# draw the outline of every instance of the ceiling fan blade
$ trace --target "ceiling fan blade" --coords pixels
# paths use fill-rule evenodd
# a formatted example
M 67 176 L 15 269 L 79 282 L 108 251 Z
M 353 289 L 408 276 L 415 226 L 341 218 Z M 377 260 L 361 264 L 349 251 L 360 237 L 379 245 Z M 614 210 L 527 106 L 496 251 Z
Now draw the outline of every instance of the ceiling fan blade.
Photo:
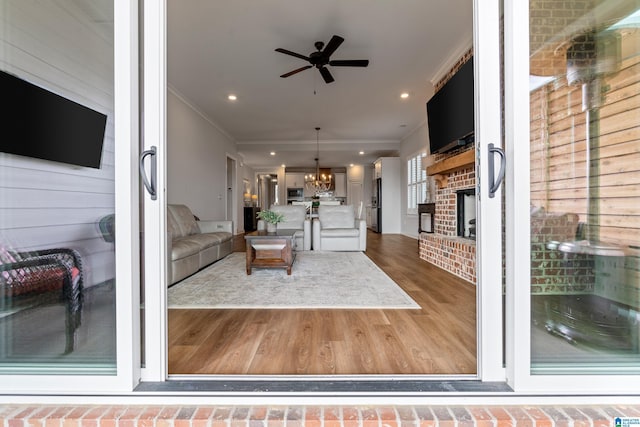
M 320 73 L 326 83 L 330 83 L 334 81 L 334 79 L 329 71 L 329 70 L 324 67 L 320 67 L 322 68 L 319 68 Z
M 298 73 L 307 69 L 312 68 L 311 64 L 306 66 L 302 67 L 284 74 L 279 77 L 284 78 L 285 78 Z
M 309 61 L 309 58 L 306 56 L 281 48 L 278 48 L 274 50 L 277 52 L 278 52 L 292 56 L 308 61 Z
M 335 34 L 327 44 L 322 52 L 325 57 L 330 57 L 335 51 L 344 41 L 345 40 L 341 37 L 336 35 Z
M 369 60 L 331 60 L 333 61 L 329 61 L 329 65 L 334 66 L 338 66 L 359 67 L 367 67 L 369 63 Z

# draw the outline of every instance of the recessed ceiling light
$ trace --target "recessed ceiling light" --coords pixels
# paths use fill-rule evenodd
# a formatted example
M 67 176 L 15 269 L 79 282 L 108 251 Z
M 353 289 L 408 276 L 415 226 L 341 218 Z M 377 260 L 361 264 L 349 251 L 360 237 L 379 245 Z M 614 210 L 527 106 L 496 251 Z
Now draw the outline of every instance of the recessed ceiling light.
M 228 95 L 228 100 L 234 101 L 237 100 L 237 96 L 233 94 L 229 94 L 231 95 Z
M 354 167 L 354 164 L 352 163 L 351 162 L 349 166 L 351 167 Z
M 401 93 L 400 97 L 403 99 L 407 99 L 409 97 L 409 93 L 405 92 Z
M 273 151 L 271 151 L 270 154 L 271 156 L 275 156 L 277 154 Z
M 364 155 L 364 151 L 360 151 L 359 153 L 360 155 Z
M 287 166 L 284 164 L 282 164 L 281 167 L 284 168 Z

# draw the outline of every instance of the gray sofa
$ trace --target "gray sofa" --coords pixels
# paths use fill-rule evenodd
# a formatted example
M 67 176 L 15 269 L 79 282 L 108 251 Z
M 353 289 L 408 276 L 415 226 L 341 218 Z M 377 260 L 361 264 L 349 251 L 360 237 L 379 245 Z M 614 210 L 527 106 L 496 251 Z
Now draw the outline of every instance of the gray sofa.
M 231 221 L 197 221 L 188 207 L 184 205 L 171 205 L 167 205 L 168 251 L 169 257 L 168 270 L 169 284 L 173 284 L 194 273 L 208 265 L 224 257 L 232 252 L 233 225 Z

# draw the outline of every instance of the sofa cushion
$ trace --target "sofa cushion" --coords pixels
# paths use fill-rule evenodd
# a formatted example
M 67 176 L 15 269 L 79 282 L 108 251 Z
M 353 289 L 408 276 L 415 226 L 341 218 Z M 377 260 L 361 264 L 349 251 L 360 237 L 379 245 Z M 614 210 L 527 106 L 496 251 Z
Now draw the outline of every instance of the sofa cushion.
M 172 248 L 170 256 L 172 261 L 179 260 L 195 254 L 198 254 L 202 247 L 201 243 L 185 238 L 178 239 L 173 239 L 172 244 Z
M 190 235 L 180 240 L 187 240 L 195 243 L 199 245 L 201 249 L 205 249 L 212 246 L 219 245 L 222 241 L 221 237 L 216 234 L 218 233 L 209 233 L 205 234 Z
M 337 229 L 355 228 L 355 213 L 352 205 L 342 205 L 336 206 L 320 205 L 318 209 L 318 216 L 323 230 L 328 229 Z
M 233 234 L 228 232 L 218 232 L 214 233 L 206 233 L 209 234 L 215 234 L 221 244 L 222 243 L 230 240 L 233 238 Z
M 193 214 L 186 205 L 177 205 L 169 204 L 167 207 L 167 215 L 168 229 L 173 237 L 182 237 L 200 233 L 200 230 L 196 222 Z
M 210 247 L 219 245 L 224 242 L 231 240 L 233 234 L 225 232 L 212 233 L 196 234 L 173 240 L 171 259 L 174 260 L 180 259 L 197 253 Z
M 175 239 L 183 236 L 180 235 L 181 233 L 180 229 L 170 209 L 167 208 L 167 231 L 168 231 L 171 238 Z
M 278 229 L 298 229 L 302 230 L 304 226 L 304 222 L 306 218 L 306 209 L 304 206 L 294 205 L 272 205 L 270 209 L 275 212 L 280 213 L 284 216 L 284 220 L 276 225 Z
M 360 233 L 359 234 L 359 229 L 355 228 L 333 228 L 331 229 L 322 229 L 320 233 L 321 237 L 324 238 L 347 237 L 358 237 Z

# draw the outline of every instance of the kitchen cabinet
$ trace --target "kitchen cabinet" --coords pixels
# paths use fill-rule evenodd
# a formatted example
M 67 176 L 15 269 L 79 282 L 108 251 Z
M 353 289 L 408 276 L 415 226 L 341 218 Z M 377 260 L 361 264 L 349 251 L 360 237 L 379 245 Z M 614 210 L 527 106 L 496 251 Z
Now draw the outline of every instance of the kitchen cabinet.
M 286 188 L 303 188 L 305 185 L 304 178 L 305 174 L 303 173 L 286 173 L 285 178 L 285 182 Z

